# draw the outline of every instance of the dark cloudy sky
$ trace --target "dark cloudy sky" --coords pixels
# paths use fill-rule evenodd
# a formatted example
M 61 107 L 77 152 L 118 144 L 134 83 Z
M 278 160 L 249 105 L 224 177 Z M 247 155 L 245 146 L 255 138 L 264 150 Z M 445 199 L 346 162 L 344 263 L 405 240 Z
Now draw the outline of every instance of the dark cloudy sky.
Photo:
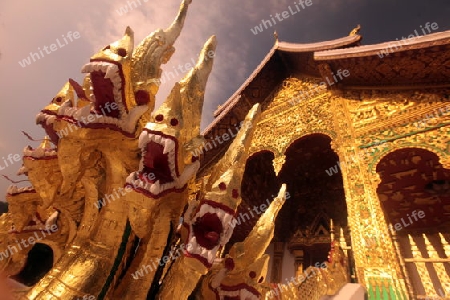
M 35 123 L 35 114 L 47 104 L 69 77 L 81 81 L 80 68 L 88 61 L 90 56 L 106 45 L 121 37 L 127 25 L 131 26 L 135 33 L 136 44 L 153 30 L 168 27 L 177 12 L 180 2 L 172 0 L 63 0 L 0 0 L 0 167 L 4 167 L 3 158 L 10 154 L 22 153 L 23 146 L 37 144 L 27 140 L 20 132 L 24 130 L 36 138 L 43 138 L 44 132 Z M 183 32 L 175 46 L 177 50 L 170 63 L 165 66 L 164 70 L 172 70 L 174 66 L 187 63 L 196 58 L 204 42 L 213 34 L 217 35 L 218 43 L 215 65 L 208 84 L 203 114 L 202 129 L 212 120 L 212 111 L 235 91 L 260 62 L 274 44 L 273 31 L 277 30 L 281 41 L 305 43 L 334 39 L 345 36 L 358 24 L 362 25 L 363 44 L 372 44 L 391 40 L 412 34 L 427 22 L 437 22 L 440 31 L 450 30 L 450 0 L 312 0 L 312 5 L 256 35 L 250 30 L 272 15 L 288 10 L 289 5 L 295 10 L 294 0 L 193 0 Z M 70 31 L 78 31 L 81 37 L 24 68 L 17 63 L 44 46 L 49 46 Z M 174 83 L 172 79 L 161 86 L 157 99 L 157 106 L 161 103 Z M 16 164 L 0 172 L 13 177 L 21 165 Z M 132 1 L 139 5 L 121 16 L 118 11 Z M 0 178 L 0 190 L 4 191 L 9 183 Z

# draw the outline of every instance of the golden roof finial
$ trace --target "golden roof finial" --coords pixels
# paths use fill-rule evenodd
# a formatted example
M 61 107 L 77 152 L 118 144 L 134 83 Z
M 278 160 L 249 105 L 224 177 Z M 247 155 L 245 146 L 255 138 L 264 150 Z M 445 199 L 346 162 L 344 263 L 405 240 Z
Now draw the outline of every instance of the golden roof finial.
M 275 29 L 274 33 L 275 43 L 277 44 L 279 41 L 279 39 L 277 31 Z
M 357 35 L 359 32 L 361 28 L 361 25 L 359 24 L 358 23 L 357 27 L 354 28 L 349 34 L 349 36 Z

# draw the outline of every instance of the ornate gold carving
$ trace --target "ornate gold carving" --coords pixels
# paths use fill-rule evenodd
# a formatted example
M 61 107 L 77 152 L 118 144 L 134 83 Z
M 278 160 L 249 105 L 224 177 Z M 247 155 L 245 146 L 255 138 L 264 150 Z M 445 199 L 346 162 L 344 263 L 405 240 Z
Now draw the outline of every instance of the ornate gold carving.
M 332 122 L 333 116 L 330 105 L 329 93 L 318 85 L 321 80 L 313 79 L 303 76 L 297 78 L 288 78 L 264 101 L 269 104 L 265 108 L 262 114 L 261 120 L 257 126 L 251 149 L 252 154 L 253 153 L 269 149 L 277 149 L 274 153 L 276 157 L 284 154 L 288 146 L 296 140 L 306 135 L 314 133 L 322 133 L 334 137 Z
M 315 267 L 308 267 L 303 274 L 296 276 L 296 279 L 291 281 L 288 289 L 277 287 L 280 291 L 282 299 L 304 299 L 319 300 L 325 295 L 335 295 L 343 286 L 349 282 L 349 272 L 347 262 L 347 258 L 337 242 L 333 241 L 331 244 L 331 249 L 329 253 L 329 261 L 322 263 L 319 267 L 318 263 Z M 271 291 L 272 295 L 276 294 L 277 290 Z
M 357 277 L 368 285 L 367 278 L 371 278 L 374 284 L 384 284 L 385 280 L 379 281 L 372 278 L 379 278 L 368 270 L 375 267 L 376 271 L 385 268 L 384 273 L 389 274 L 390 282 L 399 288 L 401 294 L 406 292 L 406 288 L 399 275 L 400 270 L 399 263 L 390 254 L 394 249 L 393 244 L 389 242 L 390 238 L 387 229 L 387 224 L 381 219 L 376 216 L 383 215 L 376 191 L 377 184 L 381 181 L 378 175 L 369 173 L 367 169 L 367 162 L 370 158 L 375 147 L 385 147 L 382 140 L 376 135 L 372 140 L 373 146 L 369 150 L 359 149 L 360 143 L 357 137 L 357 124 L 355 124 L 355 116 L 352 112 L 352 102 L 348 99 L 351 92 L 347 92 L 342 96 L 336 96 L 333 100 L 333 110 L 336 114 L 334 125 L 338 138 L 332 142 L 345 166 L 342 170 L 344 183 L 344 187 L 346 191 L 349 225 L 352 229 L 352 248 L 357 267 Z M 361 97 L 359 92 L 352 92 L 357 100 Z M 386 261 L 390 261 L 391 268 L 385 269 Z M 371 106 L 366 102 L 361 102 L 357 105 Z
M 282 156 L 275 157 L 273 161 L 273 165 L 274 169 L 276 175 L 278 175 L 286 160 L 286 156 L 284 155 L 280 155 Z

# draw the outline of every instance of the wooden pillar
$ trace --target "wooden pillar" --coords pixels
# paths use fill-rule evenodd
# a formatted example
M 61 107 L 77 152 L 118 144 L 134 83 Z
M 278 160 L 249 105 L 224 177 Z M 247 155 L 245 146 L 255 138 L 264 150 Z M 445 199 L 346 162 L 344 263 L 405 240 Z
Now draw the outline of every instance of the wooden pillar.
M 304 270 L 303 266 L 304 258 L 304 252 L 303 250 L 299 250 L 295 249 L 297 250 L 293 250 L 290 252 L 294 255 L 295 259 L 295 264 L 296 276 L 298 277 L 302 274 Z
M 271 278 L 271 282 L 276 283 L 277 283 L 281 282 L 282 274 L 282 263 L 284 252 L 284 243 L 282 242 L 274 242 L 274 250 L 273 261 Z

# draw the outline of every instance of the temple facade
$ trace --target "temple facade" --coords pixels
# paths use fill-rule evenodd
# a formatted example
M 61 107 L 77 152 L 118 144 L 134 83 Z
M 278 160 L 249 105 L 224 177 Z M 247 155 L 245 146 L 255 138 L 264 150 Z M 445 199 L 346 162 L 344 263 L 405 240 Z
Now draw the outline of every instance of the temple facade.
M 224 156 L 248 110 L 256 103 L 261 103 L 262 113 L 253 136 L 242 182 L 242 201 L 236 214 L 237 221 L 230 244 L 244 240 L 262 213 L 260 207 L 273 199 L 282 184 L 286 184 L 289 197 L 277 217 L 274 237 L 266 253 L 270 255 L 269 272 L 265 281 L 281 288 L 302 274 L 308 278 L 298 283 L 300 289 L 312 291 L 315 287 L 305 284 L 315 279 L 304 271 L 331 259 L 330 244 L 337 243 L 344 256 L 339 262 L 348 274 L 347 279 L 337 283 L 340 288 L 347 282 L 357 283 L 365 287 L 369 299 L 450 299 L 450 36 L 450 31 L 435 33 L 409 40 L 404 43 L 389 42 L 373 45 L 361 45 L 361 37 L 355 29 L 349 36 L 330 41 L 307 44 L 293 44 L 277 40 L 261 63 L 236 92 L 214 112 L 215 119 L 203 132 L 207 140 L 203 152 L 198 178 L 208 178 L 216 162 Z

